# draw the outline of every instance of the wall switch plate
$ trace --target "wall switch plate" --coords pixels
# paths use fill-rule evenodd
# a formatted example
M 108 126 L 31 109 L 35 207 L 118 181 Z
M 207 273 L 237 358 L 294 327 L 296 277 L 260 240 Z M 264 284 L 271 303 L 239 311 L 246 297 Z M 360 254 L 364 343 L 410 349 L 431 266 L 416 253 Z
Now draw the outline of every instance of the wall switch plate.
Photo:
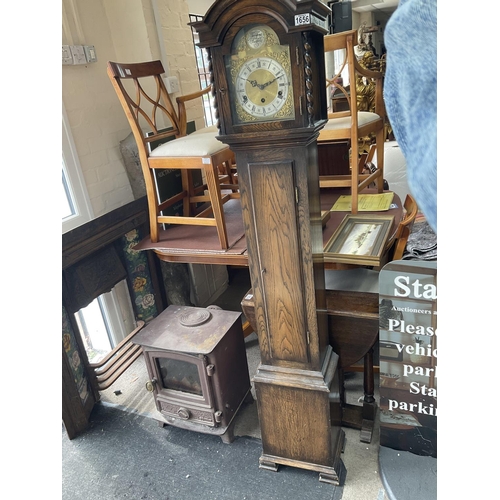
M 72 45 L 74 46 L 70 46 L 71 51 L 75 65 L 84 64 L 88 63 L 87 62 L 87 58 L 86 60 L 84 49 L 82 45 Z
M 178 79 L 176 76 L 166 77 L 166 84 L 167 92 L 170 94 L 180 92 L 180 88 Z
M 62 64 L 65 65 L 73 65 L 73 57 L 69 45 L 62 45 Z
M 88 63 L 93 63 L 97 61 L 97 58 L 95 48 L 93 45 L 85 45 L 83 46 L 86 59 Z

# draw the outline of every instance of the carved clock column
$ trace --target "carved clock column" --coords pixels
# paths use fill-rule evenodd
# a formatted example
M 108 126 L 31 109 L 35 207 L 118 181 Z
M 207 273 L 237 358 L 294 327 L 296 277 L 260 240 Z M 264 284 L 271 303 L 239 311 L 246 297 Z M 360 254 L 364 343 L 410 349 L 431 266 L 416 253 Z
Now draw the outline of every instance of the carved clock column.
M 193 24 L 200 37 L 200 46 L 209 50 L 221 141 L 227 143 L 235 153 L 237 165 L 259 344 L 261 353 L 261 363 L 254 378 L 262 437 L 263 452 L 259 467 L 275 470 L 281 464 L 318 471 L 320 480 L 339 485 L 344 434 L 340 426 L 338 358 L 328 343 L 318 165 L 316 140 L 326 121 L 326 102 L 323 36 L 326 32 L 328 7 L 318 0 L 219 0 L 213 4 L 202 21 Z

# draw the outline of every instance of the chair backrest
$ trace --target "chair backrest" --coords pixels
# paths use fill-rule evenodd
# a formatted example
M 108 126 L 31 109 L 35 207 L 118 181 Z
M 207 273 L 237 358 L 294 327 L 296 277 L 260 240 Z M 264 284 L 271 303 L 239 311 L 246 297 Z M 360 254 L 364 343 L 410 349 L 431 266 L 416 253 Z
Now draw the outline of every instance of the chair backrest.
M 380 115 L 385 114 L 382 91 L 382 73 L 373 70 L 358 62 L 355 52 L 355 48 L 358 44 L 358 34 L 357 29 L 324 36 L 324 49 L 326 54 L 336 52 L 340 56 L 337 60 L 338 69 L 332 77 L 326 79 L 326 86 L 330 93 L 335 93 L 336 99 L 342 94 L 348 104 L 348 108 L 337 112 L 333 110 L 329 113 L 328 118 L 340 118 L 344 116 L 352 116 L 352 127 L 357 127 L 357 111 L 372 111 Z M 341 76 L 347 67 L 349 81 L 344 82 Z M 371 57 L 371 53 L 366 53 L 367 59 Z
M 395 238 L 394 251 L 391 260 L 400 260 L 403 256 L 406 245 L 417 215 L 418 213 L 418 205 L 412 195 L 408 194 L 404 202 L 405 214 L 398 227 Z
M 159 61 L 126 64 L 113 62 L 108 62 L 107 72 L 124 110 L 138 146 L 140 155 L 149 156 L 150 149 L 148 145 L 176 138 L 183 135 L 180 126 L 179 118 L 169 96 L 162 78 L 164 71 L 163 64 Z
M 332 111 L 328 114 L 329 118 L 340 118 L 344 116 L 356 115 L 357 107 L 356 98 L 353 103 L 351 100 L 351 89 L 355 88 L 355 77 L 354 62 L 355 58 L 354 51 L 354 47 L 357 43 L 357 31 L 353 30 L 324 36 L 324 48 L 325 54 L 332 53 L 336 51 L 343 51 L 337 53 L 341 55 L 340 64 L 337 71 L 331 78 L 327 78 L 326 83 L 327 90 L 330 95 L 334 95 L 338 98 L 342 95 L 347 103 L 347 109 L 337 112 Z M 348 72 L 349 82 L 344 82 L 342 76 L 346 68 Z M 353 116 L 354 120 L 358 120 L 356 116 Z

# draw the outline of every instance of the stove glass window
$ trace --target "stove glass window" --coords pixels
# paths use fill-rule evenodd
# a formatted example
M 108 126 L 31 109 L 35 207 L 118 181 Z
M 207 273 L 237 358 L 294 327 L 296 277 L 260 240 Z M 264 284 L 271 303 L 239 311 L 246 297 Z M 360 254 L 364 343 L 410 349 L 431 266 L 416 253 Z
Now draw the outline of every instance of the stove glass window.
M 176 359 L 166 358 L 157 358 L 158 371 L 159 371 L 163 388 L 202 396 L 202 388 L 199 376 L 198 367 L 196 364 Z

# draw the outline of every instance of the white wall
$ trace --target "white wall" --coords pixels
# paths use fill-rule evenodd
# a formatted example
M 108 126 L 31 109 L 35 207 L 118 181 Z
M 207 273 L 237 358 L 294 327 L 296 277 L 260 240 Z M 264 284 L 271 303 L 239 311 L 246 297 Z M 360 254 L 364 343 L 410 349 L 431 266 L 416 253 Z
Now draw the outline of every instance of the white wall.
M 95 46 L 98 60 L 96 63 L 78 66 L 62 66 L 62 97 L 69 118 L 70 126 L 94 213 L 96 217 L 133 200 L 132 192 L 124 169 L 119 157 L 118 142 L 122 139 L 126 123 L 123 111 L 119 115 L 119 105 L 106 73 L 106 60 L 115 58 L 115 51 L 103 0 L 91 0 L 79 1 L 63 0 L 63 6 L 69 14 L 75 6 L 78 27 L 70 28 L 63 36 L 62 44 L 91 44 Z
M 94 45 L 98 59 L 96 63 L 78 66 L 62 66 L 62 96 L 93 211 L 95 218 L 134 200 L 119 148 L 119 143 L 129 135 L 130 128 L 106 72 L 106 61 L 136 62 L 162 58 L 152 2 L 157 4 L 161 26 L 160 31 L 166 60 L 164 65 L 168 75 L 179 77 L 181 95 L 200 89 L 198 80 L 194 50 L 189 23 L 189 13 L 205 15 L 213 0 L 62 0 L 63 10 L 63 29 L 62 44 L 85 44 Z M 192 104 L 188 111 L 190 119 L 196 120 L 197 129 L 204 124 L 203 111 L 200 105 Z M 364 16 L 353 12 L 353 28 L 357 29 Z
M 215 2 L 212 0 L 187 0 L 188 6 L 189 6 L 189 10 L 191 14 L 201 15 L 205 15 L 210 6 Z
M 62 43 L 72 45 L 85 44 L 94 45 L 98 61 L 92 64 L 62 67 L 62 96 L 95 218 L 134 200 L 119 148 L 119 143 L 131 132 L 125 115 L 106 73 L 106 64 L 108 60 L 123 62 L 136 62 L 161 58 L 159 43 L 153 15 L 152 0 L 63 0 L 63 30 Z M 161 30 L 169 74 L 178 76 L 182 95 L 199 89 L 196 65 L 189 23 L 189 9 L 186 0 L 156 0 L 161 19 Z M 203 110 L 199 107 L 190 111 L 200 127 L 203 120 Z

